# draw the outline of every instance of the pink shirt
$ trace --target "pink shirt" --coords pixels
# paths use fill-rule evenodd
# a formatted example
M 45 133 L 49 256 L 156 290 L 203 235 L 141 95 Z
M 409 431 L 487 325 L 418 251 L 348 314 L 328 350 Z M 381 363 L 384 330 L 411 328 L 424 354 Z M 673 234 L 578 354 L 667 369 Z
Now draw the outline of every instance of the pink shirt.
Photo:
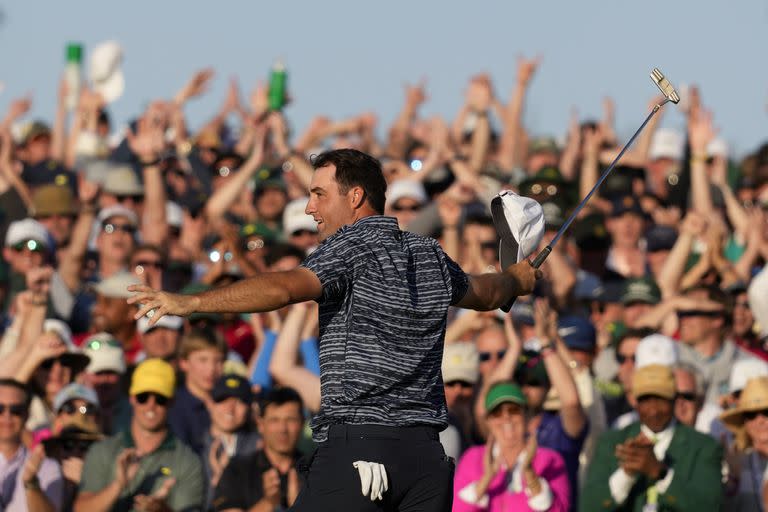
M 503 469 L 492 479 L 486 494 L 488 499 L 486 507 L 467 502 L 460 494 L 467 495 L 462 490 L 481 479 L 483 472 L 483 462 L 485 446 L 470 447 L 464 454 L 458 464 L 455 474 L 453 508 L 453 512 L 500 511 L 528 511 L 537 510 L 529 505 L 529 498 L 524 491 L 525 485 L 523 477 L 521 490 L 515 492 L 512 478 L 513 468 Z M 570 492 L 566 468 L 562 457 L 555 451 L 539 447 L 531 465 L 538 476 L 547 482 L 551 495 L 551 506 L 545 510 L 557 512 L 568 512 L 570 505 Z

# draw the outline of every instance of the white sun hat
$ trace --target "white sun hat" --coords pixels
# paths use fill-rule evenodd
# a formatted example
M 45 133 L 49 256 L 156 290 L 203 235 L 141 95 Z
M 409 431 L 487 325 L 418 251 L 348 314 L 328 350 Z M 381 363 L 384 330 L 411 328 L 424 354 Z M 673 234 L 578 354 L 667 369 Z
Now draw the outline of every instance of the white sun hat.
M 491 202 L 491 211 L 495 227 L 500 238 L 499 259 L 503 269 L 528 257 L 538 248 L 545 230 L 545 222 L 542 206 L 534 199 L 522 196 L 510 190 L 502 190 Z
M 91 53 L 89 71 L 89 78 L 95 91 L 103 97 L 106 103 L 111 103 L 120 98 L 124 91 L 125 86 L 124 75 L 122 70 L 123 54 L 122 46 L 115 41 L 106 41 L 96 46 Z

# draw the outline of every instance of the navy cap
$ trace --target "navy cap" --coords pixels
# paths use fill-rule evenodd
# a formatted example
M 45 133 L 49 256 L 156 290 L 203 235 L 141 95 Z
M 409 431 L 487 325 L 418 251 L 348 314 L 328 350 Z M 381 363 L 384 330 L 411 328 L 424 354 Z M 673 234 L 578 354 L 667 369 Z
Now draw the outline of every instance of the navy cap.
M 628 213 L 633 213 L 641 216 L 645 215 L 638 200 L 633 196 L 628 195 L 616 198 L 612 202 L 612 208 L 611 217 L 618 217 Z
M 254 398 L 249 381 L 238 375 L 224 375 L 218 379 L 214 385 L 211 395 L 214 402 L 220 402 L 229 398 L 234 397 L 239 399 L 247 404 L 252 403 Z
M 573 296 L 575 300 L 599 300 L 604 290 L 604 286 L 599 277 L 594 274 L 584 271 L 579 271 L 577 274 L 577 282 L 573 291 Z
M 677 239 L 677 233 L 675 229 L 669 226 L 655 225 L 645 233 L 646 245 L 647 252 L 654 252 L 667 250 L 671 250 Z
M 558 334 L 569 349 L 585 351 L 594 351 L 596 344 L 596 332 L 594 327 L 588 319 L 578 316 L 566 316 L 559 319 L 558 327 Z

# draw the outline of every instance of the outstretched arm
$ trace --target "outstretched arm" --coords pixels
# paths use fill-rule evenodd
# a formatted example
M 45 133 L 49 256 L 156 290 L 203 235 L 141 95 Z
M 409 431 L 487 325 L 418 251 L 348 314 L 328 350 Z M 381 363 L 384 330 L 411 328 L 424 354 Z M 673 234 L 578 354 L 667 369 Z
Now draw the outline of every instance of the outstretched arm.
M 141 285 L 130 286 L 128 290 L 137 294 L 128 299 L 128 303 L 142 305 L 135 317 L 137 319 L 145 315 L 151 310 L 155 310 L 150 320 L 150 325 L 154 325 L 163 315 L 169 314 L 185 316 L 195 312 L 227 312 L 236 313 L 269 311 L 281 308 L 289 304 L 318 299 L 322 292 L 322 286 L 317 276 L 308 268 L 300 267 L 289 271 L 262 273 L 250 278 L 239 281 L 227 286 L 214 289 L 194 295 L 174 294 L 157 290 Z

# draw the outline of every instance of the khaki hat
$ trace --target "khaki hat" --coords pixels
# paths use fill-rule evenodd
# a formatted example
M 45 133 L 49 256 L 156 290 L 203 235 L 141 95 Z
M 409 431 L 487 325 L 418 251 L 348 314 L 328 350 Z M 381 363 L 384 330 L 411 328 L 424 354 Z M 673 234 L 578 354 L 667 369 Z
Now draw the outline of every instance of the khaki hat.
M 54 215 L 75 215 L 78 211 L 75 202 L 74 196 L 70 187 L 49 184 L 40 186 L 34 191 L 32 199 L 34 217 L 40 217 Z
M 447 344 L 444 349 L 442 365 L 443 382 L 461 381 L 476 385 L 479 379 L 479 355 L 474 343 L 462 343 Z
M 106 173 L 104 180 L 103 190 L 108 193 L 120 196 L 144 196 L 144 189 L 134 169 L 129 165 L 116 165 Z
M 675 382 L 673 373 L 670 367 L 657 364 L 652 364 L 635 370 L 632 387 L 635 398 L 650 395 L 656 396 L 670 400 L 674 399 L 675 395 Z
M 727 411 L 722 414 L 720 418 L 728 429 L 735 434 L 737 448 L 742 450 L 751 445 L 744 426 L 744 413 L 752 411 L 757 411 L 768 409 L 768 377 L 756 377 L 749 380 L 741 393 L 738 404 L 735 408 Z

